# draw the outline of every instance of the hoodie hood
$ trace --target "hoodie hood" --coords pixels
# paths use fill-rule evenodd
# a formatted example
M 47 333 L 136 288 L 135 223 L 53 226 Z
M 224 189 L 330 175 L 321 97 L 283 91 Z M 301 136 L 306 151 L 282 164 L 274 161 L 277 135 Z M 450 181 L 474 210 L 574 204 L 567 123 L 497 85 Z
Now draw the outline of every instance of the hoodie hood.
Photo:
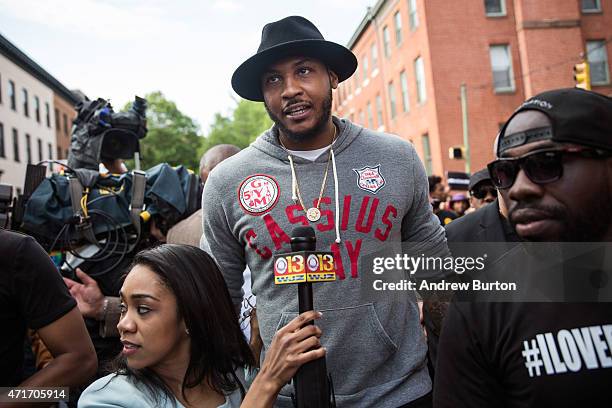
M 289 163 L 288 153 L 279 142 L 279 134 L 278 127 L 275 125 L 263 133 L 250 145 L 262 152 L 279 160 Z M 338 134 L 336 140 L 333 144 L 333 153 L 337 156 L 351 144 L 361 133 L 363 128 L 354 124 L 349 121 L 332 116 L 333 123 L 338 127 Z M 303 164 L 312 162 L 297 156 L 293 156 L 293 162 Z M 315 160 L 316 163 L 327 161 L 327 155 L 322 155 Z

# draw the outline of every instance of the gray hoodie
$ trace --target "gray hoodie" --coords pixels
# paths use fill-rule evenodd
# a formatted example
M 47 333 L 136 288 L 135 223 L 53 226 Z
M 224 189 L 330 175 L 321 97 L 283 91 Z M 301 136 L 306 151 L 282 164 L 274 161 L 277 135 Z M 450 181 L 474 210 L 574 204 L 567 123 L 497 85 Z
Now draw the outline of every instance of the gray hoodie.
M 365 129 L 349 121 L 333 118 L 338 128 L 338 136 L 333 146 L 333 159 L 320 207 L 322 215 L 318 222 L 309 223 L 301 206 L 292 199 L 292 185 L 297 183 L 307 208 L 316 204 L 329 155 L 325 152 L 313 162 L 293 156 L 296 175 L 293 179 L 287 151 L 278 143 L 278 132 L 275 127 L 263 133 L 252 145 L 218 165 L 210 174 L 203 193 L 203 248 L 215 258 L 221 269 L 234 302 L 238 306 L 242 299 L 243 271 L 247 263 L 252 273 L 252 291 L 257 297 L 257 314 L 264 346 L 268 348 L 275 332 L 297 315 L 297 285 L 274 285 L 272 255 L 291 251 L 289 240 L 293 227 L 311 224 L 317 235 L 317 249 L 334 252 L 338 273 L 337 281 L 314 284 L 314 305 L 324 316 L 316 323 L 323 331 L 321 342 L 327 349 L 327 367 L 333 378 L 338 407 L 396 407 L 421 397 L 432 389 L 426 366 L 426 345 L 413 292 L 386 292 L 381 296 L 363 288 L 372 273 L 372 266 L 363 260 L 384 246 L 408 241 L 421 242 L 430 253 L 447 254 L 445 234 L 428 201 L 428 184 L 424 168 L 411 144 L 398 137 Z M 291 406 L 289 396 L 293 388 L 288 386 L 281 391 L 276 406 Z

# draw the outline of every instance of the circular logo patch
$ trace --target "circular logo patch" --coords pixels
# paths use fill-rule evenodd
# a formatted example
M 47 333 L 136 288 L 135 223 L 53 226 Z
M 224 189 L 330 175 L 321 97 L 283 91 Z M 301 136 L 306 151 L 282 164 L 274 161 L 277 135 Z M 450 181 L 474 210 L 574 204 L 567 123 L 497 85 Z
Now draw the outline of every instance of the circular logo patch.
M 319 268 L 319 261 L 316 255 L 312 254 L 310 254 L 307 259 L 307 264 L 309 271 L 313 272 L 317 272 Z
M 280 274 L 285 274 L 287 271 L 288 266 L 286 261 L 285 258 L 278 258 L 276 261 L 275 267 L 276 271 Z
M 240 203 L 243 209 L 248 213 L 252 215 L 258 215 L 266 212 L 275 206 L 279 196 L 279 188 L 275 179 L 270 176 L 261 174 L 257 174 L 249 177 L 242 182 L 239 188 L 238 194 Z

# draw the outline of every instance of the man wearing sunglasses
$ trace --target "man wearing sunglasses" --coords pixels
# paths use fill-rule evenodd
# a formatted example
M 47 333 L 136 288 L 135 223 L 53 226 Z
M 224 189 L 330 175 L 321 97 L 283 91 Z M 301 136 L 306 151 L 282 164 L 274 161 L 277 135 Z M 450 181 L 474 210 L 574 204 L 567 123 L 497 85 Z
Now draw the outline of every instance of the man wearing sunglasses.
M 488 169 L 485 168 L 473 174 L 470 178 L 469 186 L 468 187 L 470 195 L 470 207 L 476 210 L 496 200 L 497 194 L 495 187 L 494 187 L 489 174 Z
M 610 268 L 604 263 L 591 262 L 582 255 L 578 264 L 564 256 L 568 248 L 582 247 L 575 242 L 591 242 L 588 248 L 605 246 L 596 242 L 612 242 L 612 99 L 593 92 L 576 89 L 562 89 L 542 93 L 531 98 L 519 107 L 501 130 L 497 147 L 497 159 L 488 166 L 493 183 L 507 196 L 510 221 L 523 241 L 556 242 L 557 257 L 542 253 L 544 244 L 524 243 L 513 247 L 498 263 L 500 269 L 490 268 L 486 273 L 522 284 L 532 282 L 544 285 L 532 287 L 526 284 L 523 292 L 517 292 L 520 301 L 502 303 L 500 295 L 492 299 L 491 293 L 476 292 L 450 304 L 440 338 L 434 395 L 434 407 L 540 407 L 609 406 L 609 389 L 612 382 L 612 304 L 608 303 L 610 282 L 590 280 L 593 276 L 610 275 Z M 523 294 L 543 293 L 540 288 L 556 290 L 556 284 L 566 278 L 579 283 L 590 282 L 607 300 L 589 303 L 593 299 L 578 297 L 581 287 L 565 284 L 560 298 L 541 297 L 528 300 Z M 528 269 L 533 265 L 547 265 L 540 269 Z M 584 268 L 585 264 L 598 267 L 594 269 Z

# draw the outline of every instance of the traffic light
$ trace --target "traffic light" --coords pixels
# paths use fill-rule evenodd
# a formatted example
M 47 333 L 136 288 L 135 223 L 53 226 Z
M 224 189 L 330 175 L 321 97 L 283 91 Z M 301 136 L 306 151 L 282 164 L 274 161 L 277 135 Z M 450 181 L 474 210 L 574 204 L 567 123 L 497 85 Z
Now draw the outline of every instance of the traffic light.
M 589 64 L 586 60 L 581 62 L 574 65 L 574 79 L 576 88 L 580 88 L 586 90 L 591 90 L 590 75 L 590 69 Z
M 451 159 L 455 159 L 460 160 L 465 158 L 465 148 L 462 146 L 453 146 L 449 148 L 449 158 Z

